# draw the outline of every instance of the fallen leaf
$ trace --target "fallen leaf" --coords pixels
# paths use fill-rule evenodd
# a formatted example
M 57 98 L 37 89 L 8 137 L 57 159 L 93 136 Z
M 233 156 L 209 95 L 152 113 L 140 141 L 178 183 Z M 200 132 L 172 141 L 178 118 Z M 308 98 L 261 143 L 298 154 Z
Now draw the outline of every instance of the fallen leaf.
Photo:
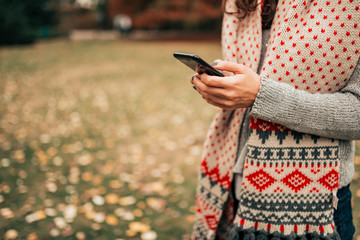
M 9 219 L 14 217 L 15 216 L 13 211 L 9 208 L 2 208 L 1 210 L 0 208 L 0 213 L 4 218 Z
M 93 217 L 93 220 L 98 223 L 100 223 L 104 222 L 106 218 L 105 213 L 101 212 L 96 212 Z
M 129 224 L 129 228 L 131 231 L 138 232 L 142 233 L 147 232 L 150 230 L 150 226 L 141 222 L 132 222 Z
M 110 180 L 109 186 L 113 189 L 118 189 L 122 187 L 123 185 L 124 184 L 117 180 L 112 180 L 111 182 Z
M 157 193 L 159 194 L 164 191 L 165 188 L 164 183 L 163 183 L 159 181 L 155 181 L 157 182 L 148 183 L 143 185 L 140 189 L 143 193 L 148 195 L 150 194 Z
M 356 165 L 360 165 L 360 156 L 355 156 L 354 161 L 355 166 Z
M 135 209 L 133 212 L 134 215 L 139 218 L 143 216 L 143 211 L 139 209 Z
M 195 221 L 195 215 L 194 214 L 190 214 L 186 216 L 186 221 L 189 223 L 194 223 Z
M 35 212 L 26 216 L 25 218 L 26 222 L 31 223 L 38 221 L 39 221 L 46 218 L 46 215 L 45 211 L 41 210 L 39 210 Z
M 35 232 L 28 234 L 28 235 L 26 240 L 38 240 L 38 237 L 36 233 Z
M 93 203 L 96 205 L 100 206 L 104 205 L 105 201 L 103 197 L 98 195 L 96 197 L 95 195 L 92 199 Z
M 133 237 L 138 233 L 130 229 L 129 229 L 127 230 L 126 230 L 125 234 L 126 232 L 126 236 L 131 237 Z
M 77 209 L 76 205 L 72 204 L 66 206 L 64 212 L 63 211 L 64 216 L 67 221 L 72 221 L 77 215 Z
M 119 202 L 119 198 L 117 194 L 111 193 L 109 195 L 108 193 L 105 197 L 105 200 L 107 204 L 115 204 Z
M 119 205 L 123 206 L 127 206 L 135 204 L 136 200 L 136 198 L 132 196 L 126 196 L 128 197 L 123 197 L 119 199 L 118 204 L 119 202 Z
M 145 200 L 147 201 L 146 202 L 148 206 L 157 211 L 162 211 L 164 208 L 166 204 L 166 201 L 164 199 L 158 198 L 149 198 Z
M 55 219 L 54 217 L 54 222 L 55 224 L 58 229 L 66 229 L 64 228 L 68 225 L 67 224 L 64 218 L 60 217 L 56 217 Z
M 83 181 L 88 182 L 92 180 L 93 176 L 92 172 L 86 172 L 82 173 L 81 177 Z
M 17 230 L 12 229 L 8 230 L 5 234 L 5 239 L 8 240 L 16 239 L 18 236 L 19 235 Z
M 157 233 L 153 231 L 147 231 L 149 232 L 145 232 L 141 234 L 141 239 L 144 240 L 153 240 L 157 239 Z
M 77 232 L 75 236 L 76 236 L 76 239 L 81 240 L 86 240 L 86 234 L 83 232 Z
M 110 225 L 114 226 L 118 224 L 118 220 L 116 216 L 111 214 L 107 216 L 105 222 L 109 225 Z
M 360 189 L 357 189 L 356 192 L 355 196 L 356 194 L 356 197 L 360 198 Z

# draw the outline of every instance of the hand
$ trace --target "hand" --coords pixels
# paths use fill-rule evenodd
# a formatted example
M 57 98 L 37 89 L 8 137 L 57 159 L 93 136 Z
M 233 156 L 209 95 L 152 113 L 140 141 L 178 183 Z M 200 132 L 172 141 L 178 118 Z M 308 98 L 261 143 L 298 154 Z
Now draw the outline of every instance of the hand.
M 259 91 L 261 80 L 260 76 L 249 68 L 241 64 L 225 61 L 218 61 L 214 68 L 221 71 L 233 73 L 233 75 L 225 74 L 225 77 L 210 76 L 206 74 L 194 75 L 191 81 L 194 85 L 196 89 L 208 103 L 226 110 L 234 110 L 238 108 L 246 108 L 252 106 Z

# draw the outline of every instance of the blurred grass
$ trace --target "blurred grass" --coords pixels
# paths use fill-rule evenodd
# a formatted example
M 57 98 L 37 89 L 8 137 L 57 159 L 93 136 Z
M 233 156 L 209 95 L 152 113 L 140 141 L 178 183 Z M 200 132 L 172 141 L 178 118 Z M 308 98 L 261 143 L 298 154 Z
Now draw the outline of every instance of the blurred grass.
M 188 239 L 192 227 L 198 166 L 203 141 L 210 121 L 217 109 L 206 104 L 188 84 L 192 72 L 172 57 L 174 51 L 194 53 L 209 61 L 221 57 L 219 42 L 133 42 L 122 40 L 118 41 L 99 41 L 79 42 L 57 41 L 40 43 L 30 47 L 0 48 L 0 240 L 10 228 L 16 230 L 20 239 L 30 239 L 35 236 L 39 239 L 86 239 L 144 239 L 155 232 L 159 239 Z M 359 164 L 352 187 L 354 207 L 354 220 L 359 230 L 360 196 Z M 357 144 L 357 155 L 360 156 L 360 144 Z M 356 163 L 360 164 L 359 156 Z
M 209 123 L 216 109 L 209 106 L 201 100 L 188 82 L 192 72 L 172 57 L 173 51 L 196 52 L 210 61 L 220 56 L 219 43 L 149 42 L 109 41 L 80 42 L 55 41 L 37 44 L 31 47 L 2 48 L 0 52 L 1 99 L 0 110 L 0 209 L 9 209 L 13 214 L 0 213 L 0 239 L 10 229 L 18 230 L 19 238 L 25 239 L 34 234 L 40 239 L 81 239 L 84 235 L 89 239 L 139 239 L 141 232 L 149 232 L 149 227 L 157 233 L 158 239 L 180 239 L 191 231 L 194 209 L 194 199 L 199 157 L 203 140 Z M 100 203 L 111 193 L 116 193 L 120 200 L 113 202 Z M 144 224 L 134 228 L 133 222 Z

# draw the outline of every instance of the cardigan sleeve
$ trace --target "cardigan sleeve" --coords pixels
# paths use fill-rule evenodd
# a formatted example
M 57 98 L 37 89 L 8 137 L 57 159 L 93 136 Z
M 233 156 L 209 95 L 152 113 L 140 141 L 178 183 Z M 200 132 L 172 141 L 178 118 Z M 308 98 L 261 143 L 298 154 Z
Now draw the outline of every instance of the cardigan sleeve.
M 251 116 L 279 124 L 296 131 L 312 134 L 320 136 L 348 140 L 355 140 L 360 139 L 360 59 L 353 73 L 345 87 L 340 92 L 325 94 L 312 94 L 301 90 L 297 90 L 290 85 L 267 78 L 262 78 L 260 89 L 251 110 Z

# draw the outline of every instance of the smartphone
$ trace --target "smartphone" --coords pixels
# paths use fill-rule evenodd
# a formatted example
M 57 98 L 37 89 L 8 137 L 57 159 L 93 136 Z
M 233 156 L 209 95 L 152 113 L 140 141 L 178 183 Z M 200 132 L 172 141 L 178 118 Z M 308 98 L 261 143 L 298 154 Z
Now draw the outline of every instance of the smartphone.
M 223 77 L 225 76 L 219 71 L 214 68 L 209 64 L 198 56 L 194 54 L 192 54 L 180 53 L 176 52 L 172 55 L 177 59 L 196 72 L 200 74 L 205 73 L 209 75 L 213 75 Z

